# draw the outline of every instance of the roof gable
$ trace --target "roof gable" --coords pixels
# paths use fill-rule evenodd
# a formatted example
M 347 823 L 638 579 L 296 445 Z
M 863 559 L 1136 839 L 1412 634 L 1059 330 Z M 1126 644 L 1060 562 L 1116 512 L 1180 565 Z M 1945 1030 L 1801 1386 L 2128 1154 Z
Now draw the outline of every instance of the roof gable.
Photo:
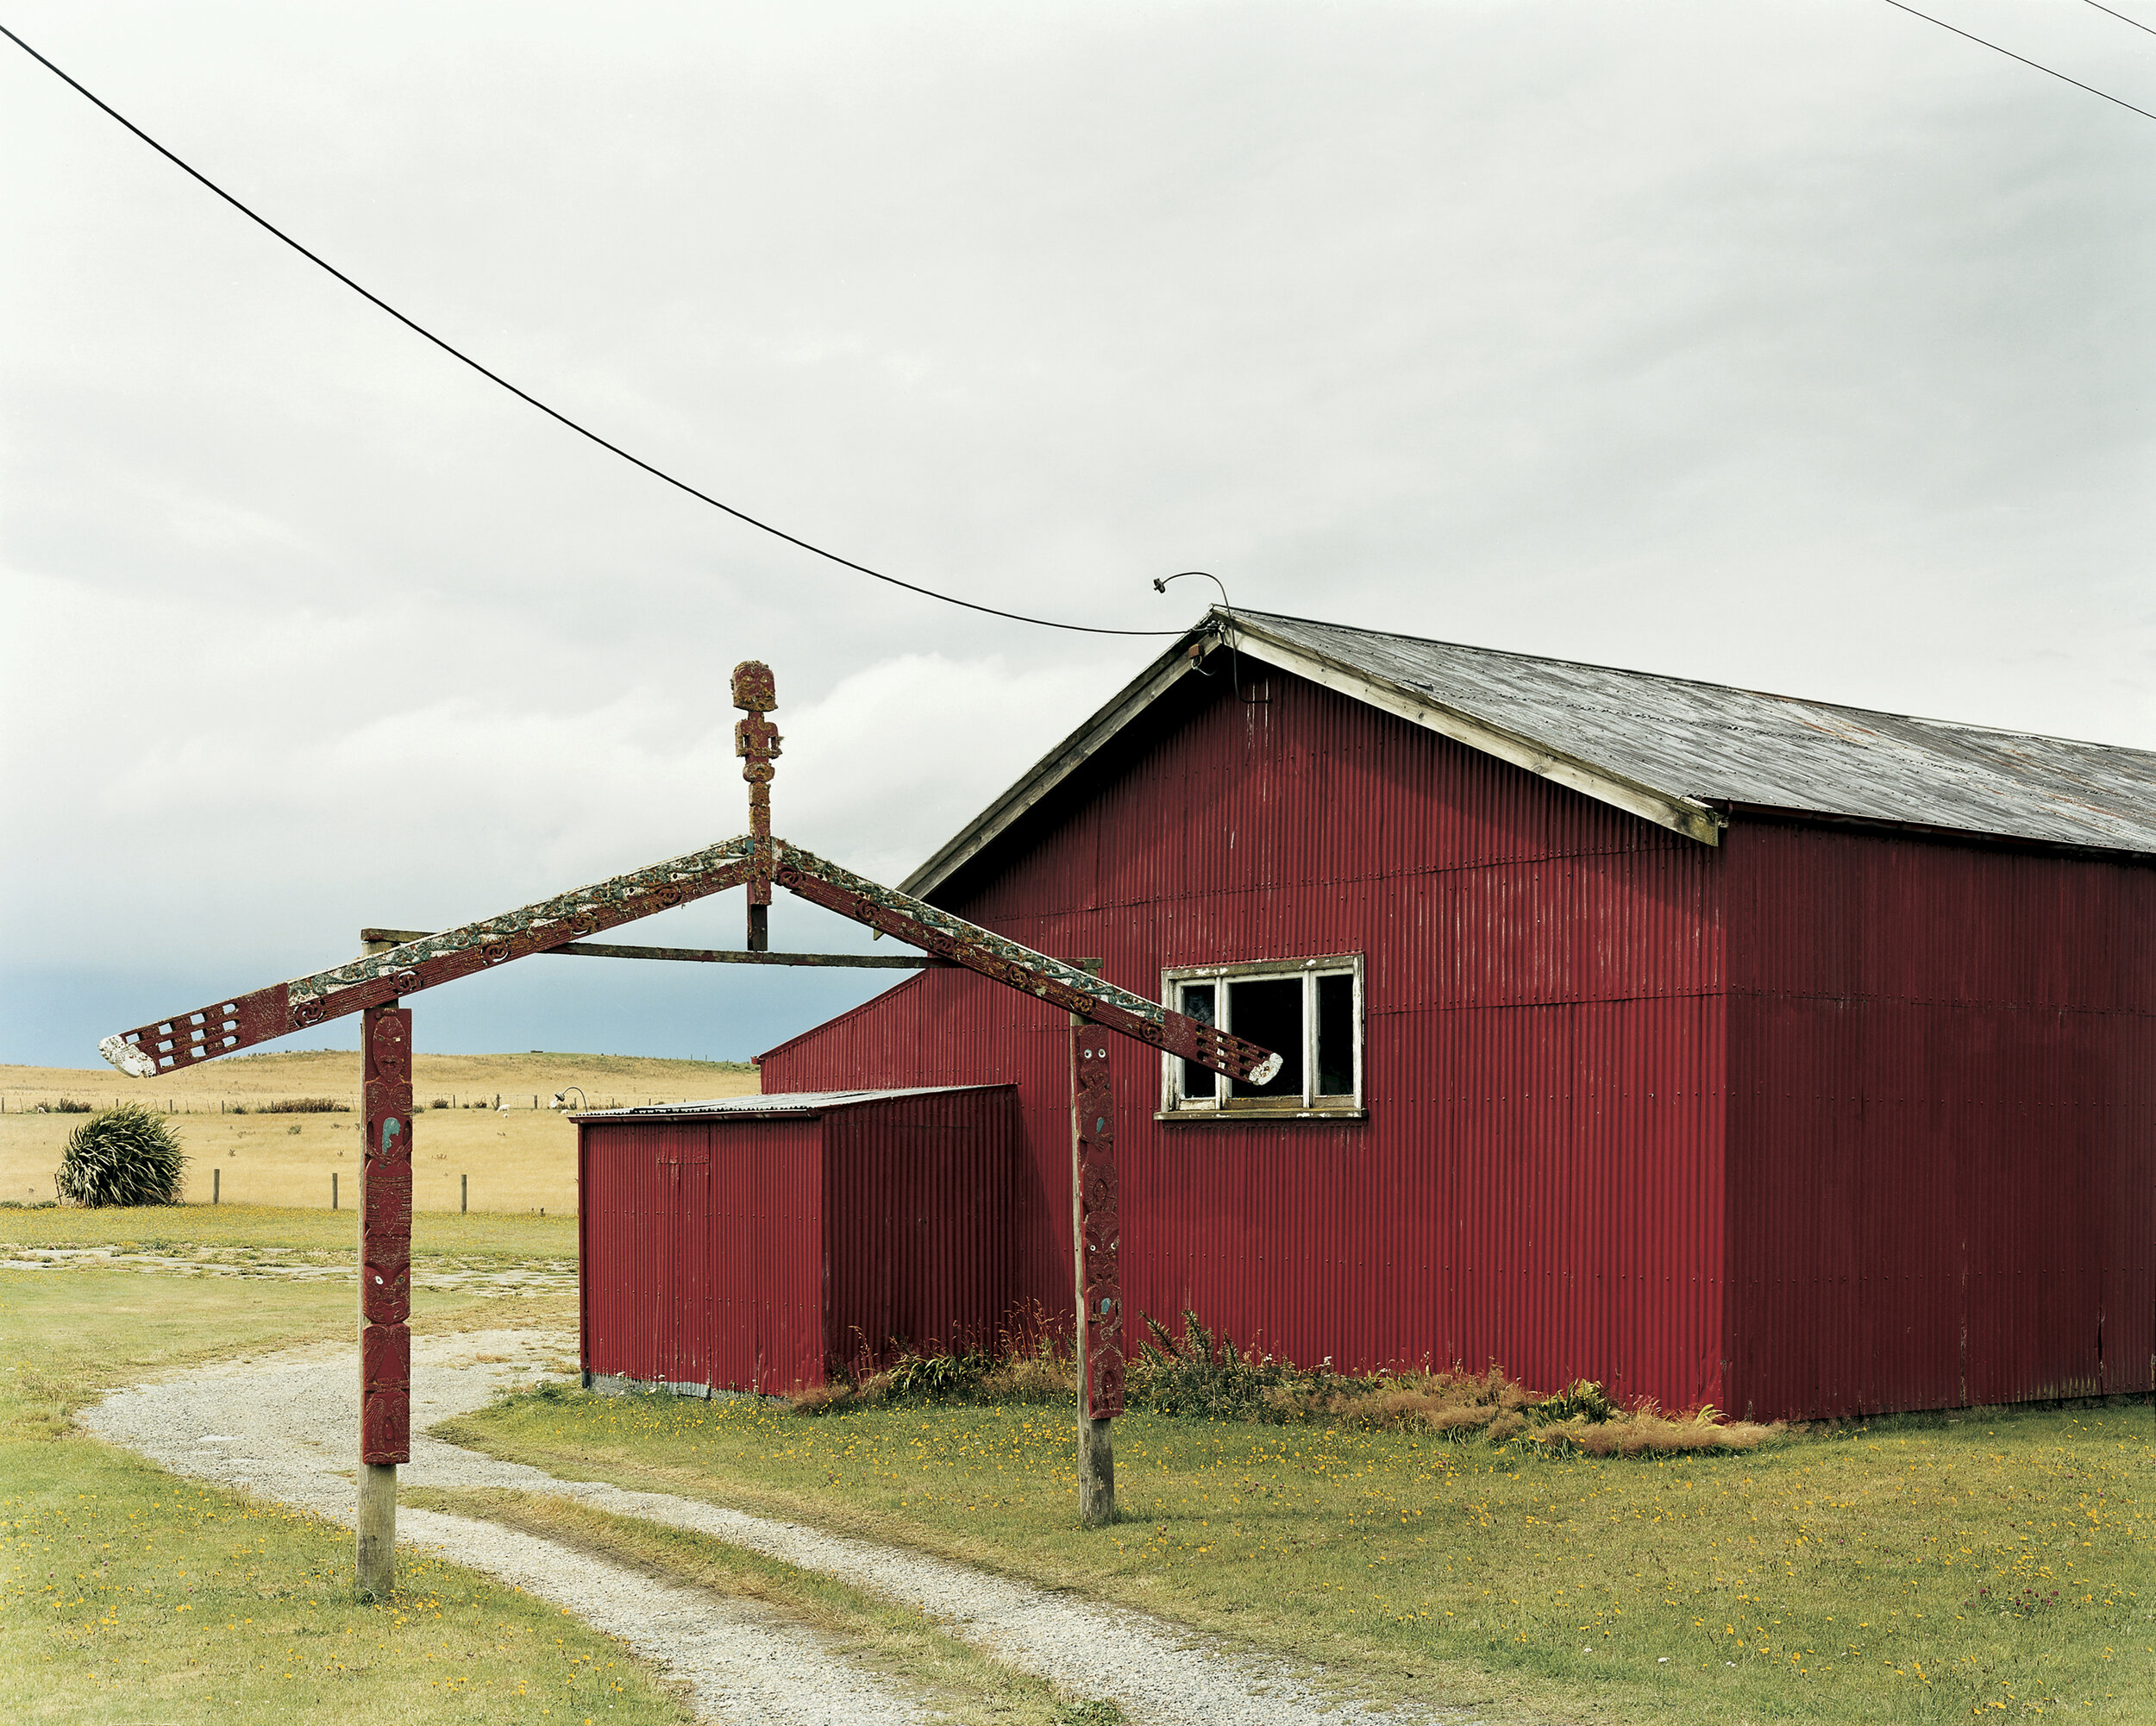
M 1317 682 L 1700 841 L 1713 844 L 1733 810 L 1894 825 L 2073 848 L 2156 855 L 2156 753 L 1849 707 L 1659 675 L 1438 642 L 1275 614 L 1217 608 L 908 878 L 905 890 L 926 896 L 1197 666 L 1189 651 L 1229 642 L 1238 654 Z

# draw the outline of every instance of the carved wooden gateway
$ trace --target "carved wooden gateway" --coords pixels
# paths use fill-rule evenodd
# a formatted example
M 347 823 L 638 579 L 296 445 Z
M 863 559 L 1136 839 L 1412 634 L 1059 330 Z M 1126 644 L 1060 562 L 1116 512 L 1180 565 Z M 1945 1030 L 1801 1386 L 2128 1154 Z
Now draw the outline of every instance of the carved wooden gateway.
M 1125 1369 L 1109 1032 L 1254 1085 L 1269 1081 L 1282 1058 L 877 882 L 772 836 L 769 794 L 781 737 L 768 717 L 776 704 L 774 674 L 761 662 L 744 662 L 733 674 L 736 749 L 749 789 L 749 834 L 454 930 L 396 941 L 348 963 L 230 997 L 103 1039 L 100 1052 L 122 1072 L 145 1078 L 238 1051 L 354 1012 L 360 1013 L 364 1146 L 360 1210 L 360 1491 L 356 1575 L 360 1591 L 385 1596 L 393 1586 L 395 1468 L 409 1459 L 413 1014 L 400 1003 L 417 992 L 535 954 L 583 952 L 613 957 L 826 964 L 863 963 L 849 955 L 770 954 L 767 919 L 773 884 L 951 963 L 1066 1009 L 1071 1015 L 1073 1270 L 1080 1384 L 1080 1509 L 1087 1525 L 1109 1521 L 1114 1509 L 1108 1422 L 1122 1412 Z M 747 951 L 736 953 L 580 945 L 585 937 L 737 886 L 748 888 Z

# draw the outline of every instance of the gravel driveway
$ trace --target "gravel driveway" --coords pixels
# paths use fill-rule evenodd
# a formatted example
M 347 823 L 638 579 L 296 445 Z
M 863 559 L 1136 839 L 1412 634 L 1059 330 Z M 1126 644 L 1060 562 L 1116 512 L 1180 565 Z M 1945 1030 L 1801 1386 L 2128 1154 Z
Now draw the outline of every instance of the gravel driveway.
M 1319 1689 L 1324 1670 L 1253 1654 L 1142 1613 L 1084 1601 L 936 1559 L 680 1497 L 560 1478 L 424 1436 L 429 1425 L 485 1405 L 506 1384 L 527 1382 L 575 1349 L 573 1334 L 508 1329 L 414 1338 L 411 1484 L 448 1488 L 498 1487 L 568 1497 L 604 1510 L 696 1531 L 924 1610 L 951 1632 L 1016 1667 L 1046 1677 L 1074 1698 L 1113 1698 L 1136 1722 L 1259 1726 L 1376 1718 L 1372 1710 L 1330 1702 Z M 814 1633 L 761 1604 L 673 1586 L 522 1533 L 435 1513 L 401 1510 L 399 1535 L 571 1609 L 689 1685 L 699 1717 L 716 1721 L 873 1723 L 926 1718 L 904 1687 L 847 1661 Z M 116 1392 L 83 1416 L 86 1428 L 178 1472 L 308 1508 L 349 1525 L 355 1495 L 356 1352 L 352 1345 L 323 1345 L 228 1362 L 168 1383 Z M 1395 1710 L 1385 1719 L 1469 1721 L 1470 1716 Z

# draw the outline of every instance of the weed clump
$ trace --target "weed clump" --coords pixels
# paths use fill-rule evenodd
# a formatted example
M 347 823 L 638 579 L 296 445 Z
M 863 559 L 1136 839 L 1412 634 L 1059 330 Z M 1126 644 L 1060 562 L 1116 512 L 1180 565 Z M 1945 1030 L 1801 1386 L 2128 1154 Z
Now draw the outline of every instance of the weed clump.
M 1075 1396 L 1075 1380 L 1067 1321 L 1060 1326 L 1030 1304 L 1007 1319 L 993 1348 L 973 1343 L 912 1345 L 894 1340 L 879 1355 L 862 1347 L 850 1360 L 827 1362 L 827 1382 L 790 1400 L 791 1413 L 818 1415 L 889 1404 L 1037 1405 Z
M 95 1114 L 75 1129 L 66 1141 L 54 1184 L 61 1202 L 86 1208 L 178 1204 L 185 1166 L 188 1161 L 171 1126 L 140 1104 L 124 1104 Z
M 1148 1314 L 1137 1358 L 1127 1363 L 1127 1406 L 1164 1415 L 1276 1424 L 1317 1422 L 1373 1428 L 1416 1428 L 1458 1442 L 1525 1443 L 1549 1453 L 1609 1455 L 1747 1450 L 1787 1435 L 1786 1427 L 1727 1422 L 1710 1406 L 1681 1417 L 1666 1417 L 1650 1398 L 1620 1408 L 1595 1381 L 1577 1378 L 1552 1394 L 1539 1396 L 1494 1365 L 1485 1371 L 1341 1373 L 1326 1359 L 1313 1368 L 1247 1350 L 1186 1309 L 1180 1336 Z M 832 1365 L 829 1382 L 792 1400 L 792 1413 L 817 1415 L 897 1403 L 1044 1403 L 1075 1397 L 1075 1375 L 1068 1335 L 1032 1314 L 1024 1324 L 1007 1327 L 1000 1349 L 891 1346 L 882 1365 Z

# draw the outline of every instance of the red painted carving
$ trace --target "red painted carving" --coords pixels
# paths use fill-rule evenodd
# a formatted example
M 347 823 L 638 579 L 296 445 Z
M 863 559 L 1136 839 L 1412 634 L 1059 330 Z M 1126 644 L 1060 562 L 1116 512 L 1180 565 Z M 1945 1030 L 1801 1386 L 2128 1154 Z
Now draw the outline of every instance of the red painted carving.
M 387 1389 L 367 1395 L 363 1404 L 360 1439 L 361 1461 L 371 1466 L 396 1465 L 409 1462 L 409 1389 Z
M 1094 1420 L 1112 1419 L 1124 1412 L 1123 1305 L 1119 1268 L 1119 1231 L 1113 1127 L 1113 1105 L 1107 1037 L 1098 1026 L 1085 1025 L 1073 1027 L 1074 1184 L 1077 1283 L 1088 1415 Z
M 1072 972 L 1062 963 L 858 876 L 789 844 L 774 874 L 777 882 L 804 898 L 1105 1027 L 1242 1080 L 1263 1083 L 1279 1070 L 1279 1058 L 1272 1052 L 1120 989 Z M 938 927 L 938 919 L 956 927 Z
M 362 1461 L 373 1466 L 409 1461 L 410 1265 L 412 1178 L 411 1152 L 412 1111 L 411 1013 L 392 1004 L 367 1007 L 362 1017 L 362 1128 L 365 1153 L 360 1173 Z
M 385 1390 L 400 1390 L 408 1386 L 410 1378 L 410 1331 L 404 1324 L 381 1324 L 367 1326 L 361 1334 L 361 1370 L 363 1394 L 371 1396 Z
M 362 1265 L 361 1314 L 368 1327 L 404 1324 L 410 1318 L 410 1266 L 370 1262 Z

